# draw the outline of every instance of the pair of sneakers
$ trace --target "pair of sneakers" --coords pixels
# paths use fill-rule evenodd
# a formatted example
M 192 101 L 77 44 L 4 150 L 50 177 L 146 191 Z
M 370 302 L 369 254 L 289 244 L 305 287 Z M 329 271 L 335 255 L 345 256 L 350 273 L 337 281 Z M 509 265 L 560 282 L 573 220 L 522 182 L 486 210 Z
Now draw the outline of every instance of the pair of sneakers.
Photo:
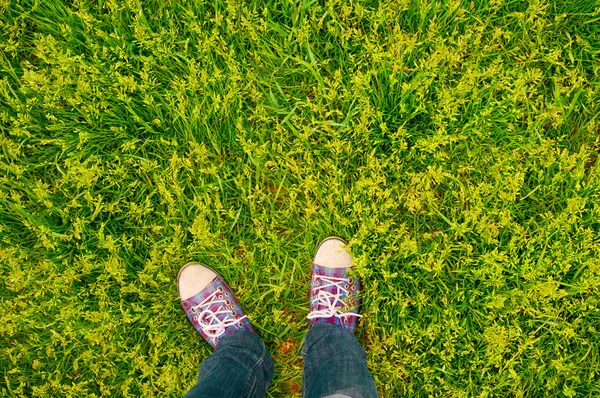
M 359 316 L 360 292 L 360 281 L 348 272 L 352 265 L 352 256 L 346 249 L 346 242 L 340 238 L 330 237 L 320 243 L 313 260 L 310 290 L 310 311 L 307 317 L 311 327 L 318 322 L 326 322 L 338 325 L 354 333 Z M 207 266 L 196 263 L 188 263 L 181 268 L 177 280 L 179 296 L 183 307 L 191 323 L 212 347 L 216 348 L 220 339 L 233 331 L 244 330 L 257 333 L 229 287 L 217 273 Z

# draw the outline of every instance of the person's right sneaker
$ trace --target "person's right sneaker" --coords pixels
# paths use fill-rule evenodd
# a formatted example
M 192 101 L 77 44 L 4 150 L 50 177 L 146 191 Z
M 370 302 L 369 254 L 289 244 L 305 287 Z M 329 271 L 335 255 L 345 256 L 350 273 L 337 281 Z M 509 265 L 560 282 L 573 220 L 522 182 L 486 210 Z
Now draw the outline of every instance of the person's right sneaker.
M 319 322 L 325 322 L 338 325 L 353 333 L 355 332 L 357 321 L 359 317 L 360 293 L 360 280 L 354 276 L 350 276 L 348 271 L 352 266 L 352 256 L 346 249 L 347 242 L 338 237 L 329 237 L 320 243 L 313 261 L 310 291 L 310 312 L 307 317 L 310 321 L 310 327 Z

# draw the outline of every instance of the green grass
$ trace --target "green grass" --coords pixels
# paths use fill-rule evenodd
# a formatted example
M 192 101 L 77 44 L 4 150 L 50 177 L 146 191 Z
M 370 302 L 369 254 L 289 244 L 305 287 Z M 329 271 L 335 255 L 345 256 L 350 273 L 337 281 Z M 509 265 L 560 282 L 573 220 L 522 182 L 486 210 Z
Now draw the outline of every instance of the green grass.
M 595 1 L 346 1 L 113 1 L 1 0 L 0 11 L 0 396 L 179 396 L 194 384 L 198 365 L 212 351 L 188 323 L 178 301 L 175 280 L 179 267 L 191 259 L 211 265 L 227 279 L 277 361 L 269 397 L 300 396 L 302 339 L 307 329 L 307 293 L 310 264 L 318 241 L 331 234 L 349 239 L 364 287 L 363 320 L 358 332 L 381 396 L 454 397 L 597 397 L 600 393 L 600 151 L 600 5 Z

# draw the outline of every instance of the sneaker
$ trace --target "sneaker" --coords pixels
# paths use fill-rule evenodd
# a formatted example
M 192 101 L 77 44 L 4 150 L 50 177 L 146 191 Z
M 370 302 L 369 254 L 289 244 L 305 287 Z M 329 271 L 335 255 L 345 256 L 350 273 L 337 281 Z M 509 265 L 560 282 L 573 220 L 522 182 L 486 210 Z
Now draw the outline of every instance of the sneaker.
M 180 269 L 177 280 L 178 290 L 182 306 L 192 324 L 214 349 L 222 337 L 236 330 L 244 330 L 257 333 L 245 314 L 230 288 L 217 273 L 207 266 L 195 263 L 188 263 Z
M 346 249 L 347 243 L 340 238 L 330 237 L 320 243 L 313 261 L 310 292 L 310 312 L 307 317 L 310 321 L 311 328 L 316 322 L 325 322 L 338 325 L 353 333 L 355 332 L 357 321 L 359 317 L 360 294 L 360 281 L 357 277 L 349 276 L 349 270 L 352 266 L 352 256 Z

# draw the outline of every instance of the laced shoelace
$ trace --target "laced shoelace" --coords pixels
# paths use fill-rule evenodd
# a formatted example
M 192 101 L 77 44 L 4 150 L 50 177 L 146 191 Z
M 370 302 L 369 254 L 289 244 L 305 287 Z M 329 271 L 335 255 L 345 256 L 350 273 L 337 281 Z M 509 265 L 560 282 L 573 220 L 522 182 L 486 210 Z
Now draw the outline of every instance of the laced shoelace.
M 322 280 L 321 284 L 317 286 L 313 286 L 313 290 L 316 294 L 317 302 L 317 309 L 320 306 L 327 308 L 320 310 L 315 310 L 310 312 L 307 317 L 308 319 L 323 318 L 329 318 L 333 316 L 339 318 L 352 316 L 361 317 L 363 316 L 352 312 L 339 312 L 338 304 L 345 308 L 346 304 L 341 298 L 344 292 L 347 297 L 351 295 L 347 289 L 349 282 L 349 280 L 345 278 L 320 275 L 315 275 L 315 280 L 317 281 Z M 335 294 L 324 290 L 330 287 L 337 287 L 337 292 Z
M 197 320 L 203 331 L 209 338 L 217 338 L 221 336 L 225 333 L 226 328 L 239 324 L 247 315 L 235 319 L 234 308 L 232 302 L 224 297 L 222 288 L 217 289 L 207 297 L 198 305 L 191 307 L 192 312 L 196 313 L 200 310 L 197 316 L 194 316 L 194 320 Z M 214 305 L 220 304 L 216 311 L 209 309 Z M 223 319 L 218 319 L 221 315 Z

